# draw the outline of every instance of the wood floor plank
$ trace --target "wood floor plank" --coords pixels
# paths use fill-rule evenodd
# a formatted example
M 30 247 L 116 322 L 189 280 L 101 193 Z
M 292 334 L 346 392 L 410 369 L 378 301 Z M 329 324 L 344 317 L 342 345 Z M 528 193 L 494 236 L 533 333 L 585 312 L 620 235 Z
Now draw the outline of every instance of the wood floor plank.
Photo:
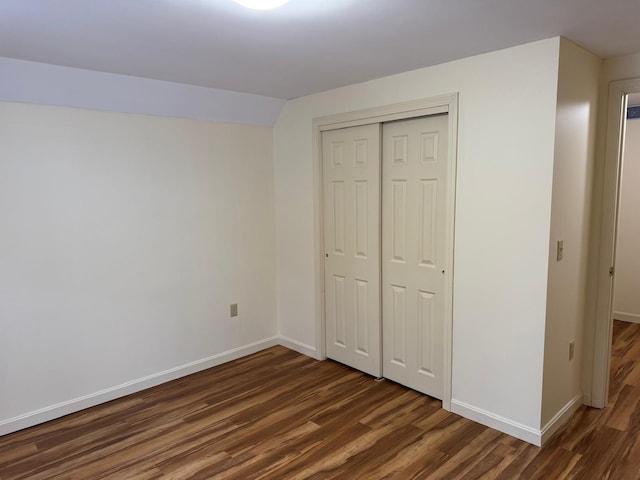
M 331 361 L 319 362 L 280 346 L 95 407 L 0 438 L 0 480 L 94 480 L 217 479 L 262 480 L 329 479 L 404 480 L 412 479 L 475 480 L 601 479 L 640 480 L 640 326 L 616 321 L 614 326 L 609 408 L 601 410 L 580 407 L 572 419 L 541 449 L 440 409 L 442 403 L 389 381 L 375 382 L 371 377 Z
M 582 456 L 582 461 L 578 462 L 568 475 L 564 478 L 575 479 L 593 478 L 602 479 L 609 479 L 614 478 L 611 474 L 616 462 L 623 451 L 623 448 L 628 438 L 627 433 L 605 426 L 597 432 L 598 433 L 594 441 Z
M 495 480 L 510 480 L 520 478 L 522 478 L 524 472 L 539 453 L 539 449 L 531 445 L 521 443 L 515 447 L 516 449 L 511 461 L 505 465 L 503 470 L 496 475 Z
M 635 387 L 631 385 L 624 384 L 620 390 L 619 394 L 608 418 L 606 424 L 608 426 L 623 431 L 628 431 L 631 420 L 631 417 L 637 409 L 640 398 L 634 395 Z

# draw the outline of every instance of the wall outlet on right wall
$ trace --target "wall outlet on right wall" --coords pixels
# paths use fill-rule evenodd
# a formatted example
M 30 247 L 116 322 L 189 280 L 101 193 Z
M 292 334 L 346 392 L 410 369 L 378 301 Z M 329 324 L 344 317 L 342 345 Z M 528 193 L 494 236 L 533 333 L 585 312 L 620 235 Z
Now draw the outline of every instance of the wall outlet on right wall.
M 557 240 L 557 261 L 561 261 L 563 259 L 564 249 L 564 242 L 563 240 L 559 240 L 558 242 Z
M 569 341 L 569 360 L 571 360 L 574 358 L 575 352 L 575 341 L 571 341 L 570 343 Z

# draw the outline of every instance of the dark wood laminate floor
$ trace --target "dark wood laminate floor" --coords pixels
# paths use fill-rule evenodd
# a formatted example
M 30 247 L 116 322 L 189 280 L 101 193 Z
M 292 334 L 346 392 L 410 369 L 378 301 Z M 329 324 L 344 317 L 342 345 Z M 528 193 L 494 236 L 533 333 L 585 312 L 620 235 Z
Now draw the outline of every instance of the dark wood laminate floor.
M 278 347 L 32 428 L 0 437 L 0 479 L 87 479 L 287 479 L 551 479 L 640 479 L 640 326 L 615 321 L 610 408 L 600 410 L 581 407 L 569 424 L 541 449 L 442 410 L 439 402 L 390 382 L 376 382 L 365 375 L 330 361 L 319 362 Z

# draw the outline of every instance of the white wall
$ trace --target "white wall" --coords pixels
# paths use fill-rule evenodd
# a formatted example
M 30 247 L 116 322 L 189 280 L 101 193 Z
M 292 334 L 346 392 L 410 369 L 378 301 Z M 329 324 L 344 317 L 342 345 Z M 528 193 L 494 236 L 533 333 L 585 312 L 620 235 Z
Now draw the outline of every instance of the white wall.
M 638 53 L 606 59 L 603 66 L 603 78 L 606 82 L 602 89 L 608 89 L 608 83 L 614 81 L 640 77 L 640 51 Z M 602 113 L 606 118 L 606 111 Z M 609 101 L 606 97 L 603 101 Z
M 315 275 L 316 239 L 313 220 L 318 205 L 314 203 L 314 179 L 312 118 L 459 91 L 459 126 L 454 287 L 453 394 L 454 409 L 523 437 L 539 432 L 540 421 L 554 145 L 559 39 L 555 38 L 292 100 L 286 104 L 274 129 L 278 315 L 279 333 L 314 349 L 316 344 Z
M 600 73 L 603 61 L 568 40 L 561 39 L 555 143 L 555 153 L 550 241 L 548 289 L 542 411 L 542 426 L 547 425 L 562 409 L 573 410 L 582 404 L 582 344 L 585 313 L 592 183 Z M 562 261 L 557 261 L 556 242 L 560 240 L 564 241 L 564 254 Z M 569 345 L 570 341 L 575 341 L 575 357 L 569 361 Z
M 173 118 L 103 112 L 17 103 L 0 102 L 0 393 L 0 434 L 158 383 L 273 344 L 276 333 L 275 254 L 272 129 Z M 229 319 L 229 303 L 239 302 L 239 318 Z
M 616 253 L 616 277 L 614 287 L 614 318 L 622 320 L 640 323 L 640 219 L 639 213 L 640 209 L 640 119 L 627 119 L 622 174 L 621 181 Z

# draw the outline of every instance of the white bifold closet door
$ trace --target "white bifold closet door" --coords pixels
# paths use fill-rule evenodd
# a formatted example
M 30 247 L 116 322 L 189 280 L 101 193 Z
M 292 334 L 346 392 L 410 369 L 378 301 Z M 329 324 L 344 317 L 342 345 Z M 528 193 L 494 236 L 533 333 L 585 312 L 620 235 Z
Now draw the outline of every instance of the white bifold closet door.
M 326 344 L 328 357 L 377 377 L 382 376 L 437 398 L 443 395 L 444 288 L 446 207 L 448 158 L 447 145 L 448 115 L 435 116 L 326 131 L 322 135 L 324 203 L 325 285 Z
M 325 287 L 326 348 L 328 357 L 377 377 L 381 377 L 380 268 L 380 123 L 323 132 L 322 141 L 324 205 Z
M 434 397 L 442 399 L 443 394 L 444 288 L 447 168 L 448 164 L 447 139 L 448 115 L 437 115 L 416 119 L 386 123 L 383 127 L 382 188 L 382 241 L 383 375 L 387 378 Z

